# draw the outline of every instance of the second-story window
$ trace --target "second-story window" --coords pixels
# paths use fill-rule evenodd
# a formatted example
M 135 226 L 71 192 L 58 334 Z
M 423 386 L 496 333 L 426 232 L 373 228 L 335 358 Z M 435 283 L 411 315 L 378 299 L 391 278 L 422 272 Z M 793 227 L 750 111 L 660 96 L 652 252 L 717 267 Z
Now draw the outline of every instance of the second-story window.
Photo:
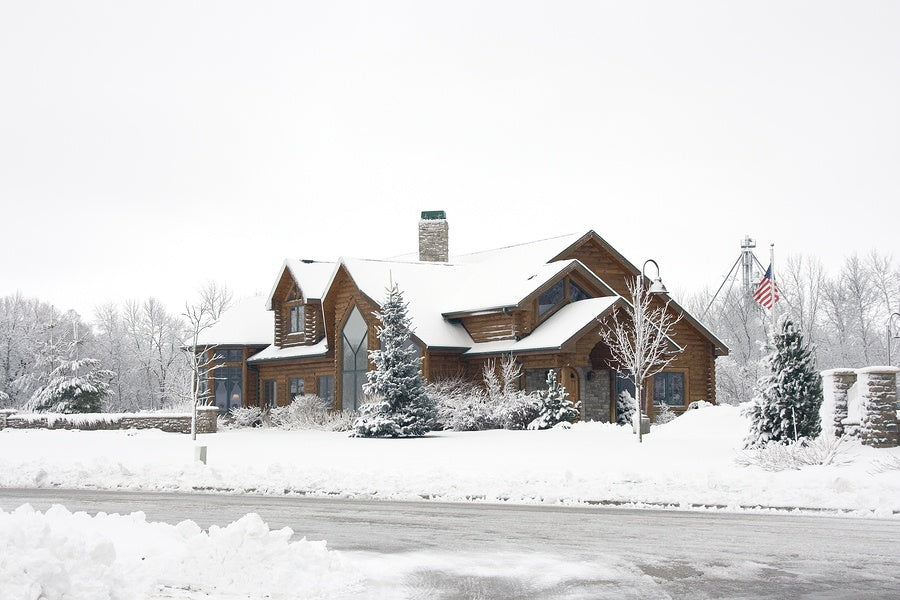
M 301 304 L 300 306 L 292 306 L 290 309 L 290 333 L 299 333 L 304 331 L 304 308 Z

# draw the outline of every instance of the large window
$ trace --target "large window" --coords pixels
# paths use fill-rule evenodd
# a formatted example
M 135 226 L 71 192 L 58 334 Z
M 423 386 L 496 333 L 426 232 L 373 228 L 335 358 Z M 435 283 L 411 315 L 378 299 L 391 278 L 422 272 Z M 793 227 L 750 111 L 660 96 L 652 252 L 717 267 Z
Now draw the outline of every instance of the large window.
M 654 375 L 653 388 L 654 403 L 659 405 L 664 404 L 671 406 L 684 406 L 684 398 L 685 376 L 683 372 L 664 372 Z
M 242 349 L 232 349 L 214 348 L 208 352 L 210 353 L 212 359 L 221 362 L 243 362 L 243 353 Z
M 242 367 L 217 367 L 212 372 L 215 394 L 215 403 L 218 408 L 220 413 L 227 413 L 233 408 L 242 407 Z
M 289 387 L 290 395 L 291 399 L 304 394 L 304 378 L 290 378 L 289 383 Z
M 277 407 L 277 384 L 275 380 L 264 380 L 263 385 L 263 389 L 264 393 L 263 398 L 265 408 L 273 408 Z
M 303 332 L 304 328 L 304 306 L 300 305 L 301 306 L 292 306 L 290 309 L 290 333 L 296 333 Z
M 333 407 L 334 405 L 334 377 L 329 375 L 327 376 L 319 376 L 317 381 L 318 389 L 317 395 L 328 403 Z
M 591 298 L 591 296 L 579 286 L 571 280 L 569 282 L 569 296 L 571 302 L 575 302 Z
M 366 324 L 358 308 L 354 307 L 342 331 L 342 348 L 343 352 L 342 371 L 342 406 L 344 410 L 357 410 L 363 402 L 363 393 L 362 389 L 368 367 L 368 356 L 367 352 L 368 340 L 368 333 Z

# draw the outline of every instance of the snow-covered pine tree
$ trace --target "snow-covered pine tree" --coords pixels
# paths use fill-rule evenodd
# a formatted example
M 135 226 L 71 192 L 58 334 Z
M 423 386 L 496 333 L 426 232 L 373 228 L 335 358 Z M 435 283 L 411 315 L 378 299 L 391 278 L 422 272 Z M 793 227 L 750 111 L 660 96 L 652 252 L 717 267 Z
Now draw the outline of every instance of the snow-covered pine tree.
M 770 338 L 767 344 L 768 355 L 765 360 L 766 373 L 758 381 L 758 393 L 747 413 L 751 420 L 751 430 L 745 444 L 749 447 L 762 446 L 769 442 L 787 443 L 803 438 L 816 438 L 821 432 L 819 410 L 823 396 L 820 375 L 816 369 L 810 347 L 804 341 L 802 334 L 788 315 L 784 315 L 780 320 L 778 329 Z
M 409 437 L 422 436 L 436 426 L 436 407 L 427 394 L 420 369 L 421 360 L 410 342 L 410 320 L 407 313 L 407 306 L 398 287 L 395 283 L 387 292 L 387 296 L 377 316 L 382 324 L 377 330 L 382 349 L 369 352 L 375 368 L 367 373 L 367 382 L 362 390 L 373 399 L 362 406 L 360 416 L 354 424 L 351 435 L 358 437 Z
M 636 404 L 634 399 L 631 395 L 628 390 L 623 390 L 616 396 L 616 423 L 619 425 L 632 425 L 634 412 L 636 409 Z
M 558 382 L 555 370 L 549 369 L 547 379 L 547 389 L 539 392 L 540 415 L 529 424 L 528 429 L 548 429 L 562 422 L 573 423 L 579 416 L 578 404 L 573 404 L 568 397 L 568 392 Z
M 101 411 L 101 401 L 109 392 L 109 380 L 114 374 L 110 371 L 101 369 L 99 360 L 88 359 L 64 359 L 50 372 L 49 381 L 36 390 L 28 405 L 29 409 L 39 412 L 75 413 L 95 413 Z

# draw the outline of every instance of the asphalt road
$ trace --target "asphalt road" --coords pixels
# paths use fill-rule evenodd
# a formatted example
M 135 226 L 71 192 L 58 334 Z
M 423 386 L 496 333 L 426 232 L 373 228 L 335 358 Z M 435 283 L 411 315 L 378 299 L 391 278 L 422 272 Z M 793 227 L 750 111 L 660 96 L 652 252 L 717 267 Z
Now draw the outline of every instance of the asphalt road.
M 290 526 L 298 537 L 327 540 L 329 548 L 344 552 L 370 569 L 383 567 L 372 586 L 396 590 L 398 597 L 458 598 L 900 598 L 900 521 L 824 516 L 642 510 L 590 507 L 565 507 L 372 501 L 316 498 L 43 489 L 0 489 L 0 508 L 8 511 L 27 502 L 41 511 L 58 502 L 73 511 L 120 513 L 143 511 L 149 520 L 175 523 L 188 518 L 205 528 L 213 524 L 226 525 L 249 512 L 256 512 L 273 528 Z

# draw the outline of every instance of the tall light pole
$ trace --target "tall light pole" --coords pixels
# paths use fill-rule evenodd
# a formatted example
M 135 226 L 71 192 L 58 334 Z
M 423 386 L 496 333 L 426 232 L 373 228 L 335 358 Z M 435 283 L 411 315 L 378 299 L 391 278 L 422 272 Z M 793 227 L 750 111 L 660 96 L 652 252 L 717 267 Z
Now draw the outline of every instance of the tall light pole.
M 889 317 L 887 323 L 887 360 L 888 366 L 892 366 L 891 351 L 892 339 L 896 338 L 900 340 L 900 326 L 898 326 L 897 333 L 896 335 L 892 335 L 893 324 L 895 316 L 900 321 L 900 312 L 894 312 Z
M 649 259 L 644 262 L 642 267 L 636 306 L 633 307 L 636 346 L 635 353 L 641 362 L 645 360 L 648 349 L 644 347 L 646 338 L 643 334 L 643 328 L 649 325 L 644 323 L 645 317 L 645 303 L 649 303 L 650 295 L 666 294 L 667 290 L 662 282 L 659 271 L 659 267 L 655 260 Z M 642 395 L 642 373 L 633 373 L 634 377 L 636 397 L 636 410 L 633 417 L 633 423 L 637 436 L 638 442 L 642 443 L 642 406 L 643 402 Z M 645 295 L 644 287 L 646 265 L 650 263 L 656 268 L 657 276 L 651 283 Z

